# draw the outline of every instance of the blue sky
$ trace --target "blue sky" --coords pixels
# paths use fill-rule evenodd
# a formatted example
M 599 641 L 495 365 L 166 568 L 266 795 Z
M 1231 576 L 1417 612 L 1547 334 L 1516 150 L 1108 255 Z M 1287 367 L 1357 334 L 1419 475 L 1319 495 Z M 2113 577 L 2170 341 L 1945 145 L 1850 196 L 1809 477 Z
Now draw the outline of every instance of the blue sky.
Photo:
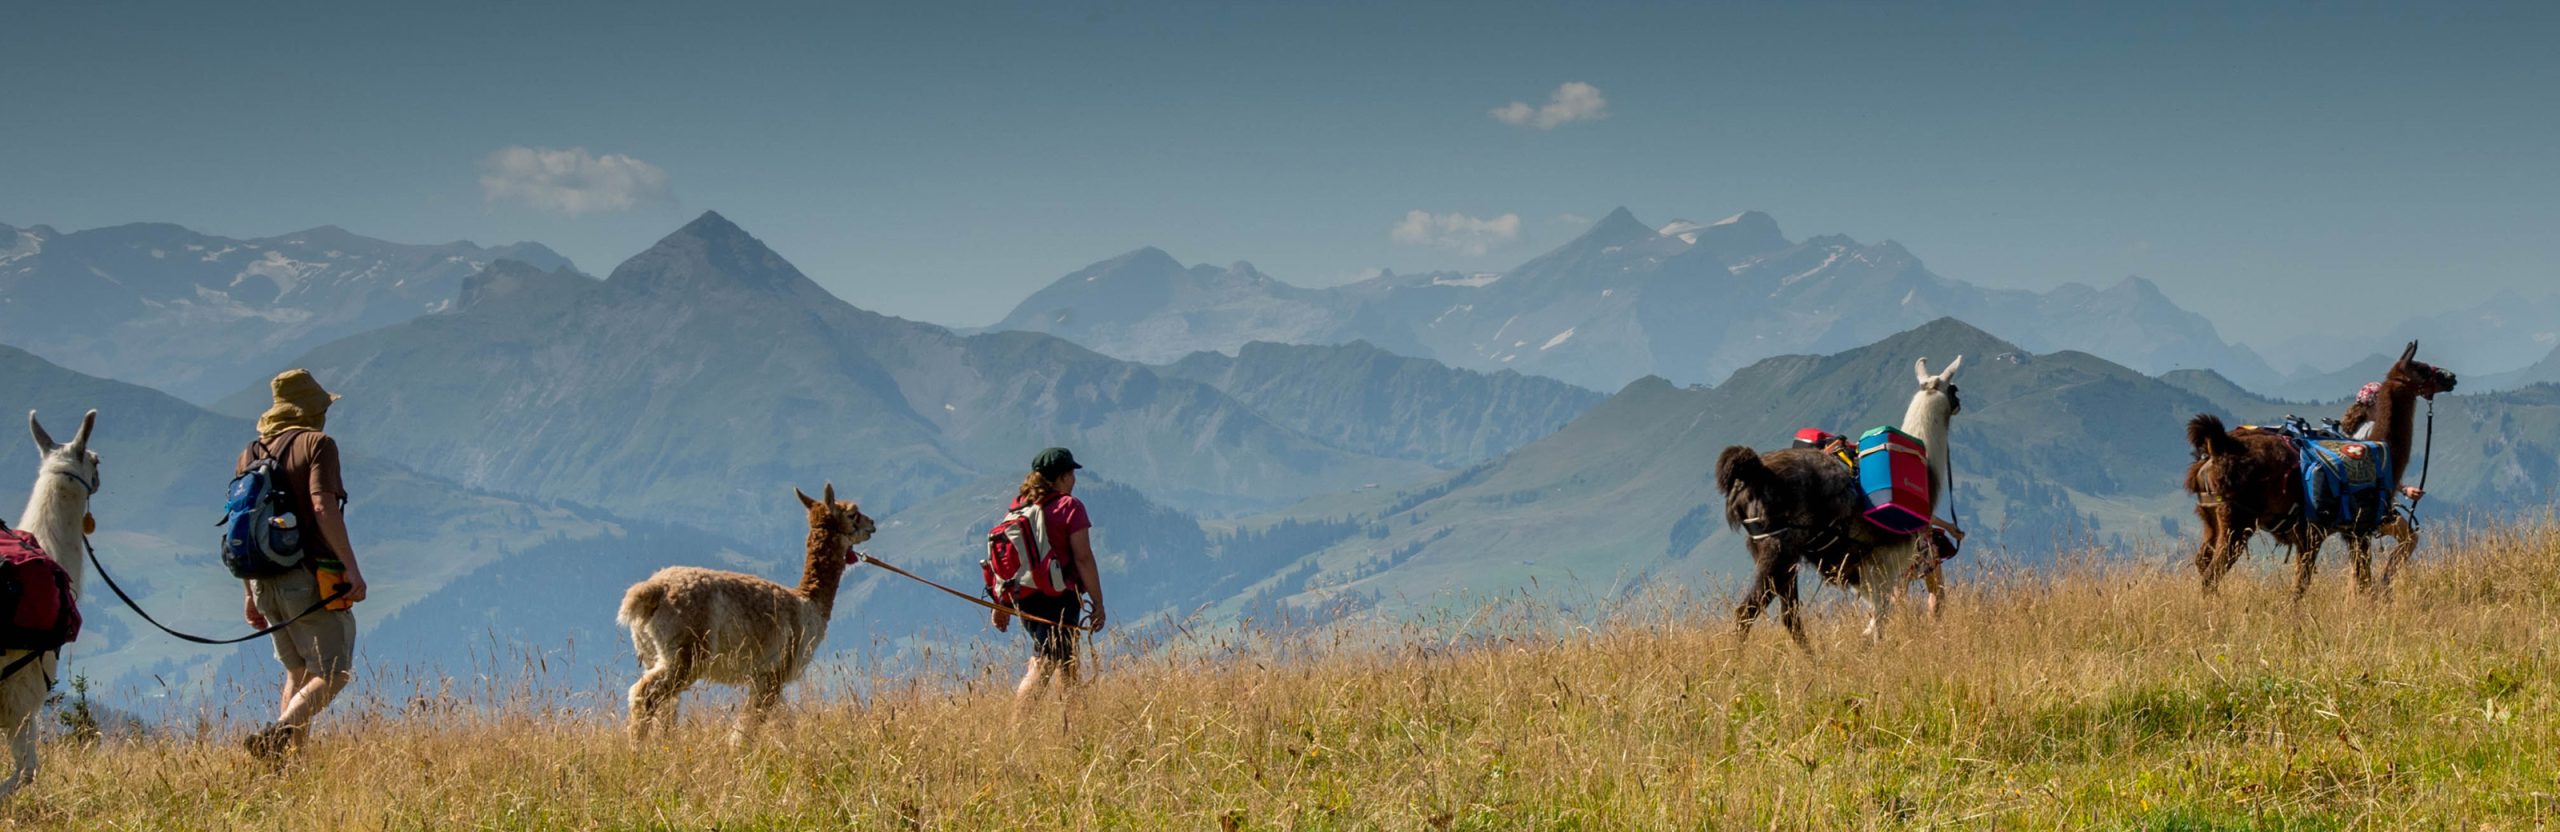
M 1084 3 L 781 6 L 689 3 L 345 9 L 339 4 L 11 4 L 0 18 L 0 222 L 78 228 L 154 219 L 245 237 L 331 224 L 398 241 L 539 239 L 600 274 L 704 208 L 723 211 L 849 301 L 885 312 L 961 326 L 992 322 L 1023 294 L 1085 263 L 1151 244 L 1187 261 L 1247 261 L 1298 284 L 1341 283 L 1368 269 L 1502 269 L 1572 236 L 1575 221 L 1625 204 L 1650 223 L 1766 209 L 1796 238 L 1825 232 L 1903 241 L 1941 275 L 2024 288 L 2144 275 L 2236 337 L 2260 343 L 2342 320 L 2397 318 L 2477 302 L 2504 287 L 2545 292 L 2560 276 L 2544 242 L 2560 222 L 2559 4 L 1576 4 Z M 549 149 L 590 184 L 567 190 L 504 164 L 506 148 Z M 1568 82 L 1590 86 L 1586 96 L 1538 116 Z M 1412 211 L 1432 214 L 1427 234 L 1395 234 Z M 2417 282 L 2416 298 L 2377 294 Z M 2300 314 L 2260 312 L 2281 299 Z

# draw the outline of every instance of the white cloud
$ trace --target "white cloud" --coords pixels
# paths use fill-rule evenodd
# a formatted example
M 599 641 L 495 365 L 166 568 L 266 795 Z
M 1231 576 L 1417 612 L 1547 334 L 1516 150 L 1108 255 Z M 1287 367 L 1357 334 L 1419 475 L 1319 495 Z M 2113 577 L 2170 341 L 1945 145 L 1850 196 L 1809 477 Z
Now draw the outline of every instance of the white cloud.
M 583 147 L 564 149 L 513 146 L 493 152 L 483 159 L 480 181 L 486 203 L 519 202 L 537 209 L 574 217 L 586 214 L 621 211 L 672 199 L 665 170 L 623 154 L 593 155 Z
M 1478 218 L 1459 213 L 1437 214 L 1414 209 L 1393 227 L 1390 237 L 1396 242 L 1410 245 L 1431 246 L 1474 256 L 1484 255 L 1493 248 L 1517 240 L 1521 229 L 1521 220 L 1517 214 L 1509 213 L 1489 218 Z
M 1556 222 L 1563 225 L 1576 227 L 1592 225 L 1595 221 L 1593 218 L 1573 212 L 1559 213 L 1555 218 Z
M 1533 106 L 1525 102 L 1516 101 L 1489 111 L 1492 117 L 1507 124 L 1533 127 L 1543 130 L 1578 121 L 1594 121 L 1608 118 L 1607 102 L 1597 87 L 1583 82 L 1568 82 L 1557 88 L 1543 106 Z

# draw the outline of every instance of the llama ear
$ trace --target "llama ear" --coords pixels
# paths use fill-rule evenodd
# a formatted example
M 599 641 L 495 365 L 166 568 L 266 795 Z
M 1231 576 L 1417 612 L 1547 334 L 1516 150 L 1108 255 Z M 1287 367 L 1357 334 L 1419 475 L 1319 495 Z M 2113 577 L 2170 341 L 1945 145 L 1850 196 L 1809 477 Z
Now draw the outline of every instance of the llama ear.
M 1952 361 L 1938 374 L 1937 378 L 1941 380 L 1949 380 L 1955 374 L 1962 364 L 1963 356 L 1960 355 Z
M 835 492 L 831 481 L 827 481 L 823 490 L 823 495 L 822 500 L 832 507 L 836 502 Z
M 1917 382 L 1924 384 L 1932 380 L 1932 375 L 1927 366 L 1925 357 L 1921 357 L 1915 361 L 1914 369 Z
M 2414 357 L 2419 345 L 2419 341 L 2413 340 L 2408 344 L 2401 357 L 2399 358 L 2398 363 L 2405 364 L 2411 361 Z
M 805 508 L 813 507 L 817 504 L 815 501 L 795 486 L 794 491 L 795 495 Z
M 60 446 L 52 438 L 38 420 L 36 411 L 31 410 L 29 416 L 29 424 L 32 436 L 35 442 L 40 455 L 47 455 Z
M 79 428 L 70 444 L 72 448 L 85 450 L 87 446 L 97 418 L 97 412 L 93 409 L 86 413 Z

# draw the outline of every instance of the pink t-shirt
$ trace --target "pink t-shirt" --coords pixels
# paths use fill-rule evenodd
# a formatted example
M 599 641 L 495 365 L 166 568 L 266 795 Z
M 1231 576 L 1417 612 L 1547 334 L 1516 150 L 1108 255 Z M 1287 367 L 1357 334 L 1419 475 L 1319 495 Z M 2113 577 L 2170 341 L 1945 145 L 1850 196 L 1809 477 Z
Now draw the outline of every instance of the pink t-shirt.
M 1049 547 L 1054 556 L 1068 564 L 1066 571 L 1071 583 L 1079 583 L 1073 564 L 1074 554 L 1069 542 L 1074 532 L 1090 530 L 1092 524 L 1083 503 L 1071 495 L 1056 495 L 1043 506 L 1043 522 L 1049 538 Z M 1013 505 L 1017 508 L 1022 504 L 1018 499 Z
M 1050 503 L 1038 508 L 1043 515 L 1042 522 L 1050 528 L 1050 540 L 1055 540 L 1058 549 L 1068 548 L 1068 538 L 1093 526 L 1093 517 L 1085 517 L 1085 502 L 1081 499 L 1075 499 L 1075 494 L 1058 494 L 1050 499 Z M 1013 507 L 1021 507 L 1021 499 L 1016 499 Z

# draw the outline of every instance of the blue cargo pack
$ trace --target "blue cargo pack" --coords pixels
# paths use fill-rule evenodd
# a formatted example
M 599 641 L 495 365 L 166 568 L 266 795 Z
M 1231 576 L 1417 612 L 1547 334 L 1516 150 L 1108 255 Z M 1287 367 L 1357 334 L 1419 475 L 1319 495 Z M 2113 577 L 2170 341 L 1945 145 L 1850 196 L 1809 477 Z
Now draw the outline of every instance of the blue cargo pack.
M 2299 418 L 2289 417 L 2281 430 L 2294 445 L 2300 459 L 2306 521 L 2327 528 L 2369 532 L 2380 525 L 2392 510 L 2392 494 L 2396 489 L 2388 445 L 2380 442 L 2357 440 L 2332 430 L 2314 427 Z

